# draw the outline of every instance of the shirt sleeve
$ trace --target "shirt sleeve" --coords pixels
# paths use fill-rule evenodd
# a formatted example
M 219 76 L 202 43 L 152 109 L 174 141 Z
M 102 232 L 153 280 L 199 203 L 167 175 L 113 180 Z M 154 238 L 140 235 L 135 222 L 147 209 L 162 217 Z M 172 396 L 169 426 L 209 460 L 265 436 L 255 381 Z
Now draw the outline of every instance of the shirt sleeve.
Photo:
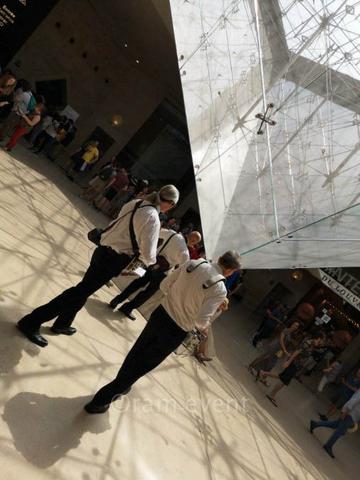
M 140 253 L 140 259 L 144 264 L 148 266 L 156 263 L 157 259 L 156 257 L 158 237 L 159 237 L 160 226 L 160 222 L 156 211 L 156 215 L 150 215 L 148 210 L 146 221 L 143 215 L 140 220 L 143 224 L 141 229 L 137 237 Z
M 189 252 L 185 243 L 184 241 L 184 245 L 180 245 L 180 246 L 176 259 L 176 265 L 182 266 L 181 265 L 190 260 Z
M 196 324 L 201 328 L 206 328 L 211 325 L 217 310 L 220 305 L 226 297 L 226 293 L 225 289 L 216 289 L 216 292 L 212 292 L 211 296 L 207 297 L 203 303 L 199 312 L 199 315 Z
M 350 400 L 346 403 L 344 405 L 342 408 L 348 411 L 350 411 L 354 406 L 360 402 L 360 390 L 359 390 L 353 394 Z
M 178 268 L 166 276 L 164 280 L 161 282 L 160 287 L 161 291 L 166 295 L 168 294 L 172 286 L 178 278 L 182 269 L 183 268 Z

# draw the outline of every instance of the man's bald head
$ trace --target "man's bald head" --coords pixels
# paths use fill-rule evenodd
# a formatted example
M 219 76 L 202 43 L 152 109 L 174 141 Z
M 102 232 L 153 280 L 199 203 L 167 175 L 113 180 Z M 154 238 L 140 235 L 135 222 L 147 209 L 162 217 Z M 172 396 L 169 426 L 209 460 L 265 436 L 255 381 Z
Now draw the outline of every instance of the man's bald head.
M 202 238 L 201 234 L 197 231 L 192 231 L 187 237 L 187 242 L 188 246 L 193 247 L 200 243 L 202 239 Z

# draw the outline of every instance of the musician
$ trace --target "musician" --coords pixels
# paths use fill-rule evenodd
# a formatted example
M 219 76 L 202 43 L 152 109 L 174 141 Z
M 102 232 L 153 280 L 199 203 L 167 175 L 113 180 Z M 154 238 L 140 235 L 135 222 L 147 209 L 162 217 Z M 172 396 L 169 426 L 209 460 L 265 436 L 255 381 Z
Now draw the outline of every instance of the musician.
M 77 285 L 66 290 L 49 302 L 37 308 L 22 318 L 17 324 L 18 329 L 32 342 L 42 347 L 47 346 L 48 342 L 40 333 L 40 328 L 43 323 L 56 319 L 51 329 L 56 334 L 72 335 L 76 332 L 76 328 L 71 326 L 77 313 L 84 305 L 89 297 L 114 277 L 118 276 L 129 264 L 136 252 L 140 261 L 146 266 L 156 263 L 156 252 L 160 228 L 159 212 L 166 212 L 175 206 L 179 198 L 179 193 L 176 187 L 172 185 L 168 185 L 149 195 L 143 200 L 134 200 L 124 205 L 119 214 L 118 218 L 103 233 L 98 247 L 94 251 L 90 264 L 82 280 Z
M 163 280 L 160 287 L 165 296 L 159 307 L 155 309 L 145 327 L 125 359 L 115 379 L 99 390 L 91 401 L 84 407 L 89 414 L 104 413 L 109 409 L 110 403 L 129 392 L 133 384 L 140 378 L 155 368 L 183 342 L 188 333 L 196 327 L 204 329 L 209 326 L 218 308 L 225 301 L 227 293 L 224 283 L 225 278 L 241 267 L 239 253 L 228 251 L 220 257 L 217 263 L 211 263 L 203 259 L 187 261 L 182 267 L 175 270 Z
M 137 318 L 132 313 L 133 309 L 137 309 L 150 298 L 159 289 L 160 285 L 166 274 L 177 266 L 180 266 L 189 260 L 189 254 L 186 242 L 183 235 L 172 230 L 164 228 L 160 230 L 159 241 L 159 247 L 157 253 L 157 260 L 156 264 L 150 266 L 147 270 L 144 276 L 137 278 L 132 282 L 118 295 L 110 302 L 109 306 L 114 309 L 118 305 L 123 302 L 132 294 L 141 288 L 147 287 L 141 291 L 131 300 L 123 304 L 118 310 L 133 321 Z

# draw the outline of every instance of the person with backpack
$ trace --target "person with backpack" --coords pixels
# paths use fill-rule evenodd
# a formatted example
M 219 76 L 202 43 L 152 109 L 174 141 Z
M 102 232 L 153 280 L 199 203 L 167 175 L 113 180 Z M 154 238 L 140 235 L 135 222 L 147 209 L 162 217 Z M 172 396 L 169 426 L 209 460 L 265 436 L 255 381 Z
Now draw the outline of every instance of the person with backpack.
M 116 176 L 112 178 L 112 180 L 104 191 L 102 197 L 95 202 L 94 201 L 94 206 L 98 209 L 102 210 L 105 214 L 109 213 L 107 211 L 112 202 L 119 193 L 125 193 L 129 185 L 129 180 L 127 171 L 123 168 L 119 167 L 121 168 L 117 168 Z
M 111 161 L 102 167 L 92 180 L 90 180 L 88 186 L 84 191 L 81 196 L 81 197 L 89 202 L 93 201 L 104 191 L 108 188 L 112 181 L 117 175 L 117 171 L 115 166 Z
M 131 269 L 130 265 L 137 262 L 145 266 L 156 264 L 156 252 L 160 228 L 159 211 L 168 211 L 178 203 L 179 193 L 176 187 L 172 185 L 166 185 L 143 200 L 135 200 L 126 204 L 120 212 L 119 217 L 101 232 L 97 247 L 92 256 L 89 266 L 82 279 L 77 285 L 66 290 L 47 303 L 35 309 L 18 321 L 17 327 L 30 341 L 41 347 L 47 346 L 48 342 L 40 333 L 40 327 L 47 322 L 56 319 L 51 328 L 52 332 L 56 334 L 73 335 L 77 329 L 71 326 L 79 310 L 83 307 L 90 296 L 123 271 Z
M 168 229 L 161 229 L 159 236 L 159 247 L 157 251 L 157 262 L 149 267 L 144 275 L 136 279 L 132 282 L 118 295 L 110 302 L 109 306 L 113 309 L 126 300 L 139 289 L 146 288 L 138 293 L 133 299 L 123 304 L 118 310 L 132 321 L 137 320 L 132 311 L 138 308 L 154 295 L 159 288 L 162 281 L 166 276 L 168 272 L 172 271 L 176 266 L 180 266 L 190 259 L 185 239 L 182 235 Z
M 268 371 L 260 370 L 260 371 L 257 377 L 258 380 L 264 380 L 268 377 L 280 380 L 280 382 L 276 383 L 269 394 L 265 396 L 274 406 L 278 407 L 276 398 L 278 394 L 285 386 L 289 386 L 293 378 L 295 378 L 301 369 L 303 365 L 311 355 L 314 350 L 323 344 L 323 335 L 316 335 L 312 338 L 305 338 L 297 348 L 291 354 L 290 351 L 283 365 L 283 370 L 279 373 L 272 373 L 272 371 Z
M 160 287 L 164 295 L 160 305 L 153 311 L 145 327 L 126 357 L 115 379 L 100 389 L 93 398 L 84 408 L 88 414 L 100 414 L 106 412 L 109 408 L 111 403 L 129 392 L 134 383 L 159 365 L 184 341 L 188 334 L 196 327 L 201 331 L 209 326 L 217 310 L 226 298 L 227 293 L 224 283 L 225 278 L 229 276 L 236 270 L 240 269 L 240 255 L 234 251 L 228 251 L 219 258 L 217 263 L 211 263 L 203 259 L 189 261 L 175 270 L 162 281 Z

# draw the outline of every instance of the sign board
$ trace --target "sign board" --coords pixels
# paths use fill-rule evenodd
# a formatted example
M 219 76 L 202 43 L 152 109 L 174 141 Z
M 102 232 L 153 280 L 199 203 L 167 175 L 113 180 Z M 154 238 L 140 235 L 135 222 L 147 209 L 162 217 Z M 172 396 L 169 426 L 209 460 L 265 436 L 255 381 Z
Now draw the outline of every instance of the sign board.
M 358 310 L 360 311 L 360 299 L 357 293 L 356 295 L 359 281 L 354 277 L 347 272 L 346 271 L 346 276 L 347 282 L 341 283 L 336 279 L 339 278 L 345 279 L 345 273 L 343 273 L 341 268 L 330 268 L 328 269 L 319 269 L 320 278 L 323 283 L 329 288 L 342 298 L 349 303 Z M 351 276 L 348 278 L 349 274 Z M 356 291 L 351 291 L 354 289 Z M 348 288 L 345 286 L 346 284 Z
M 65 115 L 67 118 L 72 119 L 75 123 L 79 116 L 80 116 L 78 112 L 73 109 L 70 105 L 68 105 L 61 111 L 61 115 Z
M 0 5 L 0 66 L 4 68 L 33 32 L 56 4 L 60 0 L 1 0 Z

